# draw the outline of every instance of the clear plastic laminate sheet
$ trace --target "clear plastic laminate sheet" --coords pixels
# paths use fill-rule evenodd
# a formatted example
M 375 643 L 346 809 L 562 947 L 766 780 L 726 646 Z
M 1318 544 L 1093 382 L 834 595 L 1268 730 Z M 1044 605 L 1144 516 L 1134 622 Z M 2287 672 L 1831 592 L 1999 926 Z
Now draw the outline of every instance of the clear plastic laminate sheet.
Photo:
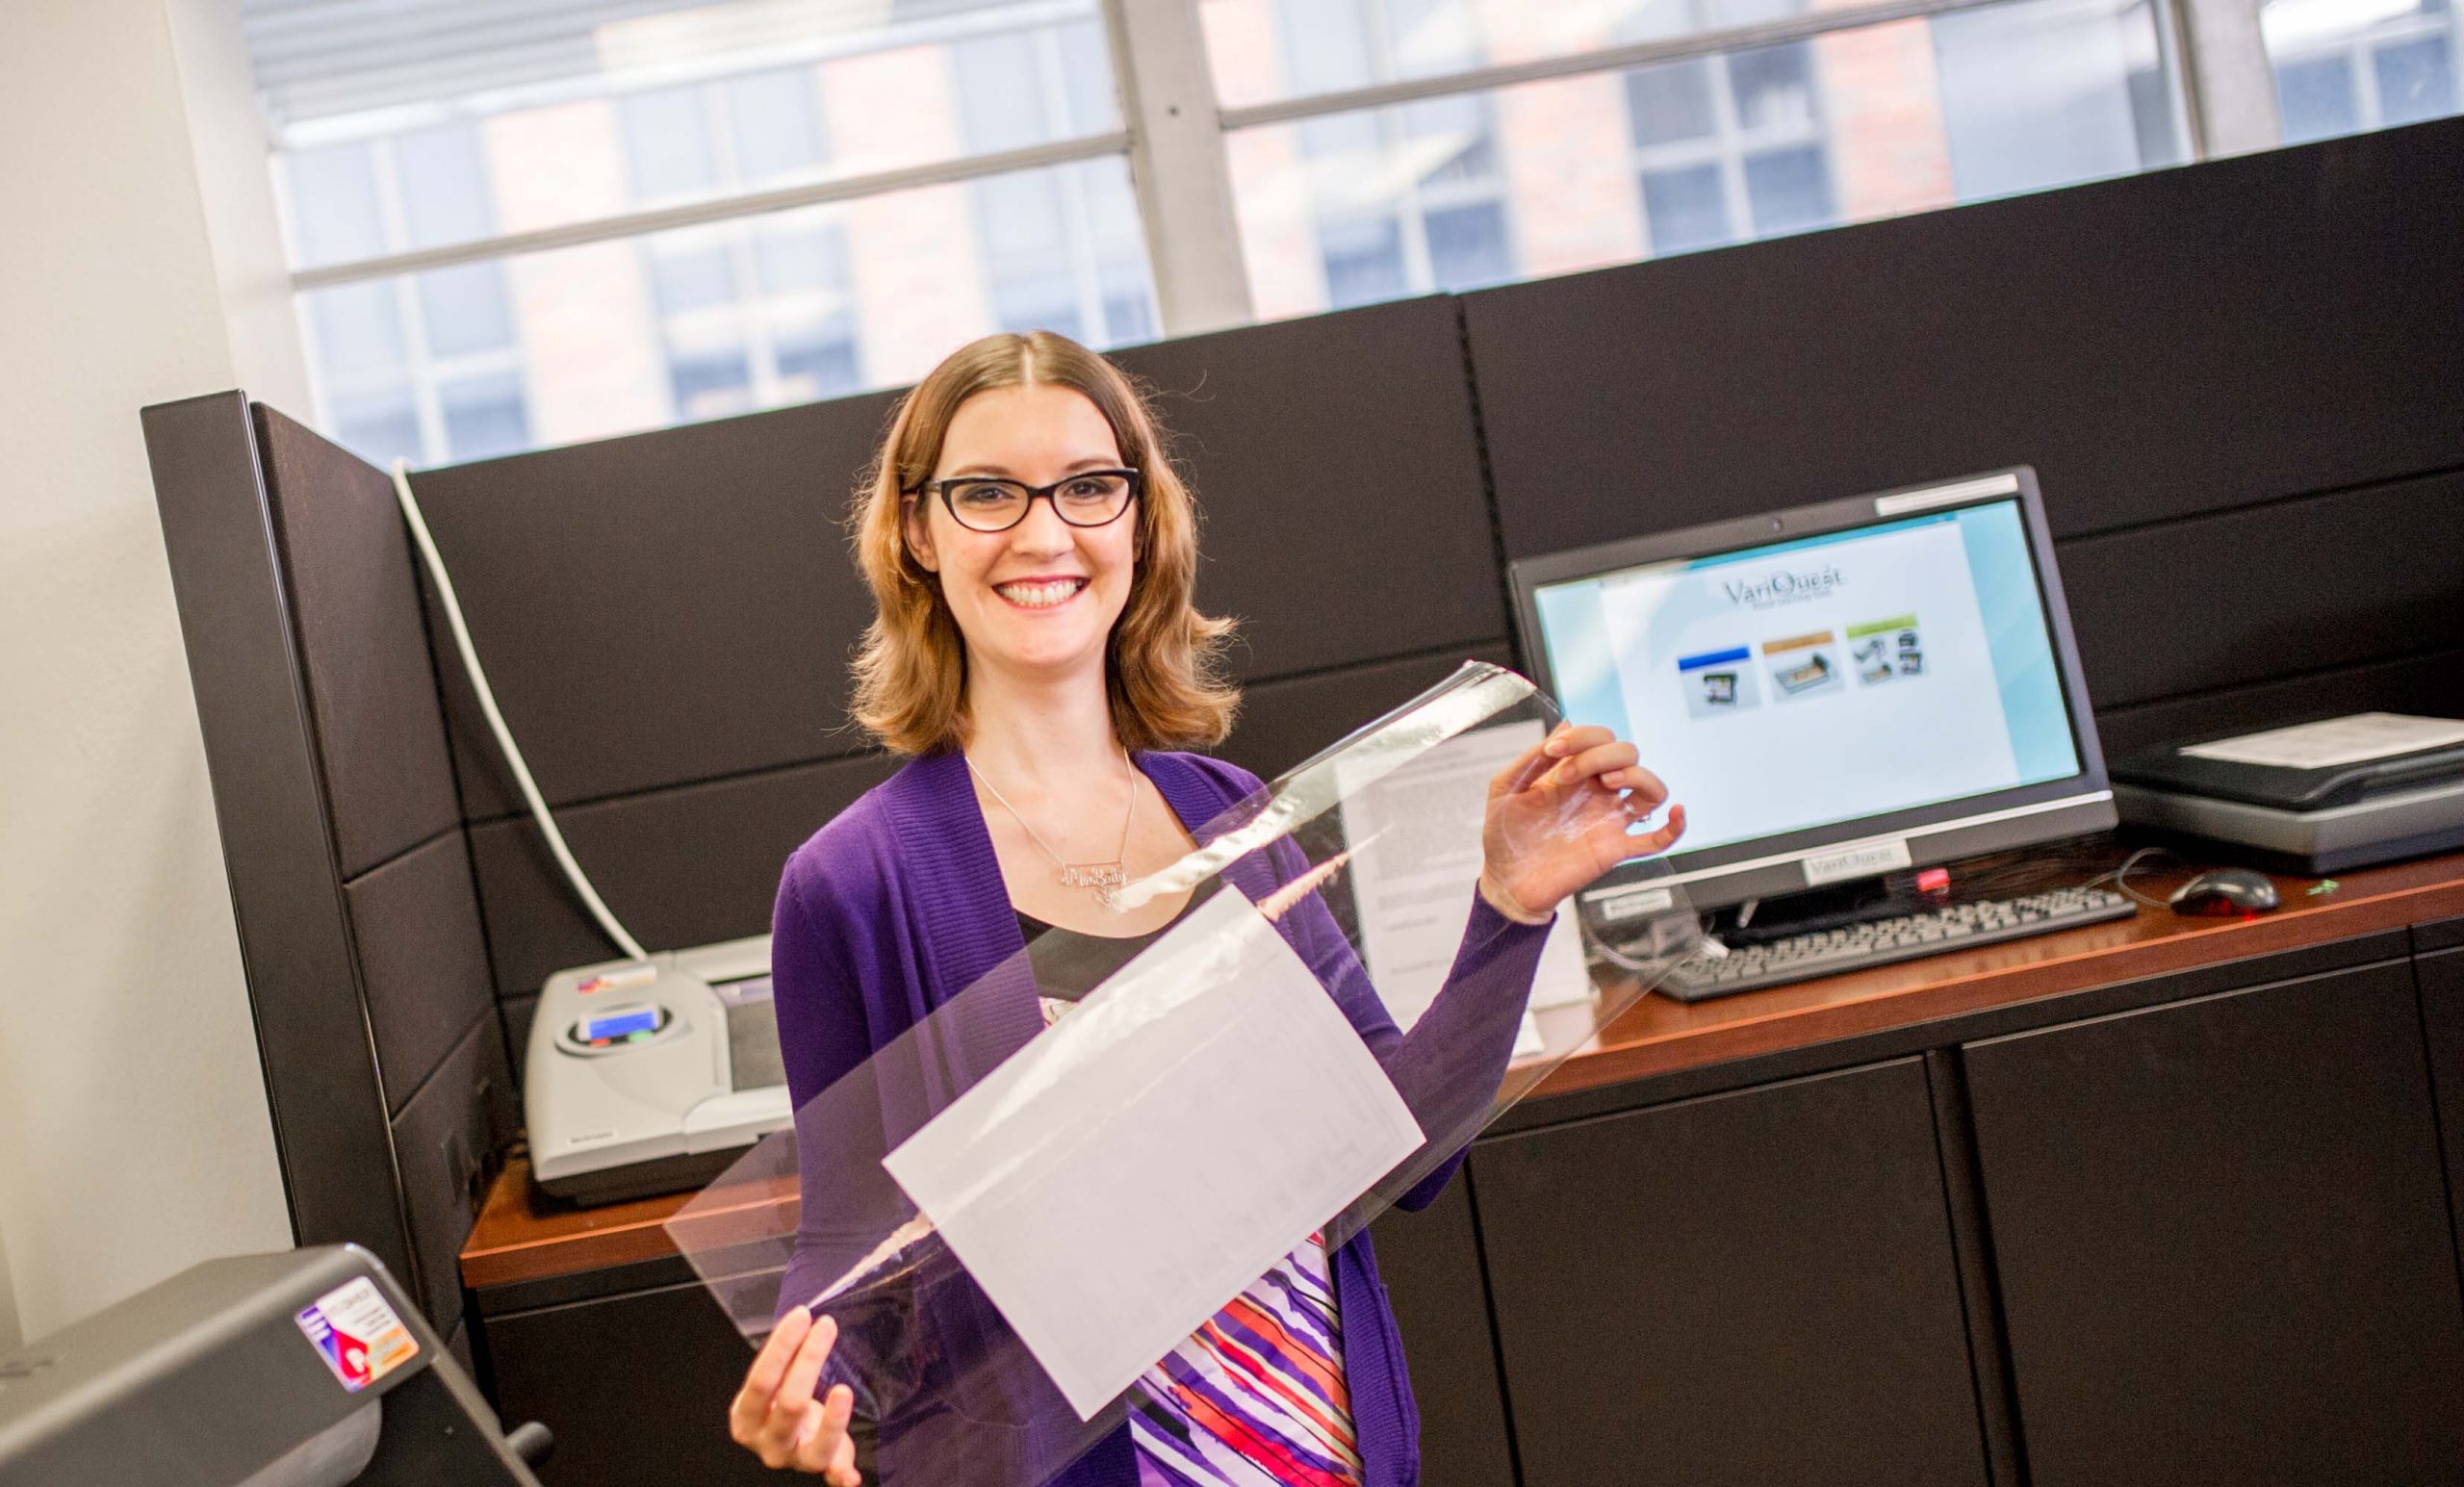
M 1545 931 L 1474 910 L 1486 836 L 1506 854 L 1550 852 L 1625 816 L 1611 791 L 1538 780 L 1524 810 L 1489 817 L 1490 782 L 1531 761 L 1557 719 L 1520 676 L 1476 662 L 1192 833 L 1198 846 L 1179 862 L 1116 891 L 1123 910 L 1185 897 L 1189 908 L 1144 948 L 1055 929 L 988 973 L 812 1100 L 668 1222 L 670 1233 L 743 1333 L 757 1343 L 786 1307 L 808 1303 L 841 1328 L 824 1381 L 851 1385 L 880 1480 L 940 1487 L 1030 1487 L 1049 1480 L 1122 1422 L 1148 1370 L 1283 1259 L 1320 1243 L 1333 1256 L 1383 1209 L 1433 1199 L 1471 1139 L 1697 950 L 1697 918 L 1654 860 L 1624 865 L 1614 913 L 1578 928 L 1572 899 Z

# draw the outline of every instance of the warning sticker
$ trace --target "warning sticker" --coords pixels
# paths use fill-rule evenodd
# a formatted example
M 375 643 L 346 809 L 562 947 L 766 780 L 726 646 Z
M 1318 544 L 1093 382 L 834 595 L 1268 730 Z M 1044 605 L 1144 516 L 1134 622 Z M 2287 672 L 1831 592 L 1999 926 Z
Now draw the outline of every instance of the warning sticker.
M 340 1381 L 349 1390 L 359 1392 L 417 1355 L 419 1344 L 371 1279 L 360 1275 L 296 1314 L 296 1321 Z

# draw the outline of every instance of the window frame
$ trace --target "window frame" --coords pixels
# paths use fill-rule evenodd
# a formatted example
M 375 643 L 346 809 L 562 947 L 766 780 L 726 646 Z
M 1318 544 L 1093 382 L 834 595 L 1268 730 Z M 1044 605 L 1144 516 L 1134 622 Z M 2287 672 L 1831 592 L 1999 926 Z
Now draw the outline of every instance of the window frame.
M 2377 64 L 2380 54 L 2391 47 L 2429 39 L 2441 39 L 2447 42 L 2451 79 L 2464 91 L 2464 8 L 2451 2 L 2444 14 L 2420 8 L 2407 14 L 2386 18 L 2325 41 L 2311 41 L 2270 55 L 2272 79 L 2284 65 L 2331 60 L 2340 62 L 2352 88 L 2355 118 L 2353 128 L 2322 139 L 2400 126 L 2387 120 Z
M 339 288 L 370 281 L 374 275 L 354 275 L 321 286 L 301 284 L 311 269 L 293 274 L 294 295 L 300 300 L 302 333 L 312 352 L 304 357 L 310 397 L 329 416 L 337 400 L 407 390 L 421 456 L 454 458 L 445 406 L 447 390 L 487 378 L 510 375 L 523 392 L 522 410 L 526 422 L 529 417 L 526 363 L 518 335 L 503 346 L 441 355 L 431 350 L 418 270 L 379 279 L 400 336 L 401 357 L 384 369 L 335 377 L 313 351 L 321 310 L 307 298 L 318 288 Z M 396 151 L 397 135 L 389 134 L 355 141 L 367 150 L 381 242 L 391 244 L 412 241 Z M 286 225 L 297 223 L 288 171 L 275 171 L 275 189 Z
M 1810 108 L 1804 118 L 1776 124 L 1748 125 L 1743 121 L 1732 64 L 1740 52 L 1732 51 L 1700 60 L 1709 80 L 1710 132 L 1702 136 L 1645 144 L 1631 138 L 1630 84 L 1623 89 L 1629 112 L 1628 174 L 1634 179 L 1647 253 L 1652 257 L 1665 256 L 1653 238 L 1653 225 L 1642 179 L 1646 174 L 1710 165 L 1717 168 L 1730 235 L 1719 245 L 1758 239 L 1746 167 L 1748 157 L 1811 146 L 1818 151 L 1831 218 L 1837 218 L 1838 186 L 1829 134 L 1826 105 L 1810 51 L 1805 54 Z M 1644 68 L 1631 68 L 1619 75 L 1621 83 Z M 1777 46 L 1807 45 L 1800 41 L 1772 43 Z M 1691 60 L 1656 65 L 1688 65 Z M 1677 252 L 1703 250 L 1680 247 Z
M 635 239 L 654 325 L 668 372 L 662 391 L 671 419 L 680 422 L 726 416 L 776 405 L 793 391 L 782 370 L 781 344 L 793 344 L 797 332 L 815 327 L 846 329 L 843 341 L 852 347 L 860 385 L 866 360 L 862 337 L 854 324 L 853 289 L 843 280 L 846 262 L 845 226 L 834 212 L 812 225 L 833 243 L 842 278 L 834 287 L 776 294 L 767 286 L 762 269 L 761 237 L 783 226 L 784 212 L 702 223 Z M 629 110 L 648 93 L 621 95 L 615 100 L 629 176 L 629 194 L 656 207 L 663 193 L 676 203 L 696 203 L 745 190 L 734 89 L 744 79 L 796 74 L 799 64 L 702 79 L 661 91 L 685 93 L 698 111 L 713 189 L 658 193 L 643 190 L 633 150 L 634 127 Z M 659 299 L 661 260 L 695 250 L 695 244 L 675 242 L 703 233 L 728 267 L 731 292 L 725 301 L 672 310 Z M 740 350 L 745 362 L 744 405 L 720 409 L 688 409 L 676 382 L 680 356 L 702 358 L 711 351 Z M 804 79 L 817 130 L 821 105 L 808 75 Z M 820 140 L 820 177 L 826 179 L 831 149 L 826 136 Z M 819 396 L 835 396 L 847 390 L 828 389 Z
M 424 446 L 445 449 L 442 388 L 467 377 L 522 370 L 521 347 L 430 363 L 413 276 L 426 270 L 756 218 L 804 208 L 1093 161 L 1125 158 L 1142 226 L 1159 334 L 1177 337 L 1248 323 L 1256 319 L 1231 180 L 1230 139 L 1245 130 L 1373 110 L 1382 133 L 1398 128 L 1390 109 L 1423 100 L 1491 93 L 1525 82 L 1630 72 L 1648 65 L 1717 58 L 1720 118 L 1734 124 L 1727 56 L 1894 21 L 1984 8 L 2006 0 L 1878 0 L 1505 64 L 1489 64 L 1228 108 L 1219 105 L 1198 0 L 1064 0 L 1030 12 L 924 18 L 869 37 L 823 38 L 769 68 L 895 46 L 949 42 L 1086 16 L 1101 24 L 1117 91 L 1119 127 L 1014 148 L 767 188 L 724 183 L 711 192 L 548 227 L 296 268 L 290 276 L 295 295 L 390 278 Z M 2150 0 L 2189 160 L 2272 147 L 2280 141 L 2273 65 L 2260 34 L 2258 0 Z M 295 150 L 364 139 L 378 161 L 389 244 L 403 243 L 390 137 L 460 115 L 444 106 L 391 110 L 384 120 L 345 125 L 312 120 L 278 131 Z M 777 372 L 774 320 L 758 283 L 749 231 L 733 245 L 738 315 L 758 404 L 786 391 Z M 1502 170 L 1493 186 L 1412 183 L 1399 202 L 1406 260 L 1433 281 L 1425 215 L 1464 201 L 1496 199 L 1510 213 Z M 700 87 L 714 150 L 732 148 L 725 80 L 743 72 L 715 58 L 702 75 L 678 75 L 675 85 Z M 1705 158 L 1718 160 L 1731 224 L 1751 235 L 1751 202 L 1743 185 L 1741 141 L 1726 128 Z M 1108 317 L 1101 272 L 1080 272 L 1077 298 L 1090 325 Z M 1639 146 L 1629 137 L 1628 171 L 1640 204 L 1640 170 L 1668 146 Z M 326 375 L 312 355 L 310 376 L 321 407 L 331 406 Z M 1827 148 L 1822 159 L 1836 202 L 1838 164 Z M 670 344 L 669 315 L 654 316 L 662 345 Z M 541 85 L 545 100 L 577 85 Z
M 1330 226 L 1346 229 L 1393 221 L 1405 294 L 1450 291 L 1439 275 L 1428 226 L 1430 215 L 1487 207 L 1495 209 L 1504 241 L 1511 244 L 1515 229 L 1507 179 L 1498 153 L 1499 123 L 1492 96 L 1484 92 L 1439 94 L 1437 98 L 1469 98 L 1479 117 L 1479 136 L 1472 148 L 1486 147 L 1491 154 L 1485 171 L 1471 179 L 1438 179 L 1440 173 L 1459 156 L 1451 156 L 1429 170 L 1414 175 L 1374 210 L 1329 214 L 1315 200 L 1310 213 L 1319 238 L 1318 266 L 1323 296 L 1334 309 L 1361 302 L 1336 299 L 1327 259 L 1325 233 Z M 1399 48 L 1387 6 L 1377 0 L 1343 0 L 1361 6 L 1363 40 L 1374 64 L 1387 70 L 1397 65 Z M 1406 112 L 1412 101 L 1367 111 L 1365 117 L 1382 154 L 1396 158 L 1422 136 L 1413 134 Z M 1324 4 L 1331 0 L 1282 0 L 1277 17 L 1288 15 L 1292 6 Z M 1310 156 L 1304 140 L 1295 140 L 1305 161 Z

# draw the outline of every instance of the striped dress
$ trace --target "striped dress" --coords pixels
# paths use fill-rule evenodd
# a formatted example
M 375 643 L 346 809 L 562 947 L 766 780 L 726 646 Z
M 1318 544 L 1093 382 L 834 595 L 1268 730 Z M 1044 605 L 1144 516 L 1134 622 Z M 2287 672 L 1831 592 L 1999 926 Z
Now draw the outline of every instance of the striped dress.
M 1342 1360 L 1342 1342 L 1322 1237 L 1314 1235 L 1144 1373 L 1131 1395 L 1130 1425 L 1143 1487 L 1355 1487 L 1361 1476 Z
M 1343 1363 L 1342 1333 L 1322 1235 L 1313 1234 L 1143 1374 L 1131 1391 L 1129 1422 L 1142 1487 L 1356 1487 L 1362 1476 Z M 1059 1018 L 1070 1004 L 1048 996 L 1041 1001 L 1046 1026 Z

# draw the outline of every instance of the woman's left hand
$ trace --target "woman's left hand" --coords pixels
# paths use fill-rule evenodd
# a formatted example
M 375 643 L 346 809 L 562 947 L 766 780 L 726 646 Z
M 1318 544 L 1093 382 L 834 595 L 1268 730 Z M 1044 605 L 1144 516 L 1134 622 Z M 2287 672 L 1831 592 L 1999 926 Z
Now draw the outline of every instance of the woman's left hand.
M 1492 779 L 1484 816 L 1482 889 L 1502 913 L 1519 908 L 1527 919 L 1546 918 L 1566 896 L 1585 886 L 1621 861 L 1663 851 L 1683 833 L 1684 809 L 1673 804 L 1662 826 L 1646 833 L 1629 834 L 1633 824 L 1649 817 L 1668 798 L 1667 786 L 1639 762 L 1636 748 L 1602 727 L 1562 725 Z

